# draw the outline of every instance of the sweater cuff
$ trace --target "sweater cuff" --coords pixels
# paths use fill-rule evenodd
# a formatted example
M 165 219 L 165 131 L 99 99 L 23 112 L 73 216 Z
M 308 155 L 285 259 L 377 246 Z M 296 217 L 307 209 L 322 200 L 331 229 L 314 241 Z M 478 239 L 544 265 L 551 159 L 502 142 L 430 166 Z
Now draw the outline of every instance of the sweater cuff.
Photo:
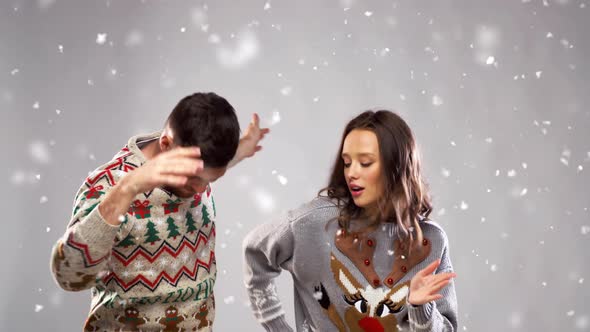
M 262 323 L 262 326 L 269 332 L 292 332 L 293 330 L 288 324 L 286 320 L 285 315 L 282 315 L 270 320 Z
M 75 241 L 80 241 L 84 244 L 87 245 L 91 254 L 96 254 L 103 255 L 110 252 L 117 234 L 120 228 L 119 224 L 116 226 L 107 223 L 104 218 L 100 213 L 99 208 L 98 204 L 80 223 L 73 228 Z
M 413 304 L 408 304 L 408 311 L 409 319 L 416 324 L 421 325 L 426 325 L 431 321 L 433 312 L 435 310 L 436 306 L 435 302 L 432 301 L 425 304 L 417 306 L 411 305 Z

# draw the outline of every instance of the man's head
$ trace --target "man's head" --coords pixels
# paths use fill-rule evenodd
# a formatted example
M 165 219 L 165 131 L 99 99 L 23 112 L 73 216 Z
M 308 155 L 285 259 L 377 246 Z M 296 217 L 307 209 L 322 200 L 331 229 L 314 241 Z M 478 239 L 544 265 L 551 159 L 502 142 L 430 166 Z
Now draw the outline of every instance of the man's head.
M 238 148 L 240 132 L 238 120 L 234 109 L 227 100 L 214 93 L 195 93 L 184 98 L 179 102 L 168 117 L 165 128 L 159 141 L 160 149 L 164 151 L 179 147 L 199 146 L 201 153 L 201 158 L 204 163 L 204 169 L 199 176 L 190 179 L 186 186 L 182 188 L 172 188 L 176 195 L 187 197 L 196 192 L 203 192 L 209 183 L 214 181 L 225 173 L 228 164 L 233 158 Z

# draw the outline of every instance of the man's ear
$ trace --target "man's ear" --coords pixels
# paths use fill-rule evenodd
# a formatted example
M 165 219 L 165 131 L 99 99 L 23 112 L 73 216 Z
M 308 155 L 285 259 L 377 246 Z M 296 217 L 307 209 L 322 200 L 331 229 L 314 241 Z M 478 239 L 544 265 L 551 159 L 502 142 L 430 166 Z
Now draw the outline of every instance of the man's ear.
M 171 149 L 173 145 L 173 140 L 172 138 L 167 131 L 164 131 L 160 137 L 159 142 L 159 146 L 161 151 L 167 151 Z

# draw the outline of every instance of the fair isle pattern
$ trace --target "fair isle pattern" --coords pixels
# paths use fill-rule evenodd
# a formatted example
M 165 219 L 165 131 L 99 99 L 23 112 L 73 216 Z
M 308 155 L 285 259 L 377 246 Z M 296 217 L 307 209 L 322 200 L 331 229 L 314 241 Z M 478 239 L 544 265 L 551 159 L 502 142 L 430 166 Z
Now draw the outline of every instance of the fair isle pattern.
M 132 162 L 134 155 L 126 145 L 115 155 L 114 160 L 96 170 L 85 179 L 84 186 L 89 189 L 86 191 L 80 189 L 76 197 L 77 202 L 81 194 L 85 195 L 82 200 L 93 198 L 90 194 L 94 193 L 97 189 L 102 190 L 106 186 L 111 187 L 116 185 L 116 179 L 121 177 L 113 173 L 118 172 L 126 173 L 135 169 L 140 166 L 139 164 Z M 79 222 L 81 218 L 77 218 L 69 225 L 72 226 Z M 79 207 L 75 206 L 73 213 L 74 217 L 77 214 Z M 147 198 L 152 193 L 150 192 L 145 195 Z M 69 245 L 75 246 L 68 241 Z M 104 185 L 100 185 L 101 181 Z
M 159 138 L 158 132 L 147 135 L 132 137 L 127 146 L 122 149 L 109 161 L 90 173 L 77 192 L 71 219 L 64 235 L 56 244 L 52 253 L 51 268 L 55 279 L 62 288 L 72 291 L 92 289 L 92 306 L 83 331 L 189 331 L 209 329 L 215 316 L 213 288 L 217 272 L 216 266 L 215 243 L 216 232 L 215 221 L 216 213 L 211 188 L 207 186 L 207 192 L 188 198 L 181 198 L 166 190 L 159 188 L 136 195 L 130 203 L 129 209 L 121 218 L 121 226 L 113 226 L 106 223 L 98 208 L 113 186 L 119 185 L 123 177 L 147 162 L 139 146 Z
M 216 263 L 213 249 L 205 252 L 210 243 L 213 247 L 216 233 L 214 221 L 211 216 L 215 217 L 216 213 L 210 187 L 208 187 L 206 193 L 194 195 L 192 204 L 178 203 L 173 206 L 169 203 L 158 204 L 154 207 L 149 200 L 135 200 L 130 207 L 127 215 L 121 226 L 124 241 L 129 236 L 136 239 L 146 237 L 143 233 L 143 228 L 147 223 L 153 225 L 151 231 L 152 241 L 144 240 L 151 245 L 159 244 L 157 249 L 151 250 L 140 244 L 134 243 L 125 247 L 132 247 L 131 253 L 113 246 L 111 253 L 97 258 L 92 256 L 89 248 L 86 244 L 76 241 L 73 231 L 68 237 L 66 242 L 68 246 L 80 252 L 85 268 L 98 265 L 110 257 L 113 264 L 118 272 L 110 271 L 101 279 L 105 286 L 112 282 L 118 285 L 126 293 L 139 283 L 153 292 L 163 280 L 173 286 L 178 285 L 179 280 L 184 276 L 193 281 L 198 280 L 199 270 L 204 269 L 209 275 L 212 264 Z M 93 186 L 86 191 L 81 190 L 79 195 L 84 195 L 81 199 L 81 206 L 75 209 L 80 213 L 72 225 L 78 222 L 96 208 L 102 197 L 97 188 L 103 189 L 113 183 L 122 175 L 120 170 L 113 169 L 107 173 L 101 170 L 93 178 L 102 178 L 100 182 L 93 181 Z M 178 234 L 182 234 L 179 240 L 174 239 L 162 240 L 157 234 L 167 231 L 160 226 L 164 223 L 160 217 L 154 225 L 151 218 L 152 210 L 159 215 L 171 218 L 171 222 Z M 164 261 L 163 256 L 167 256 L 168 261 L 180 260 L 181 256 L 194 258 L 199 251 L 202 255 L 191 262 L 183 261 L 190 264 L 182 264 L 177 271 L 169 272 L 162 265 L 153 267 L 156 262 L 160 263 Z M 191 228 L 187 227 L 182 233 L 177 230 L 183 230 L 174 223 L 173 215 L 180 215 L 185 222 L 189 218 L 194 224 L 196 219 L 202 221 Z M 127 277 L 133 269 L 139 267 L 152 267 L 147 271 L 154 273 L 146 274 L 139 274 L 129 281 Z M 119 158 L 118 167 L 125 163 L 123 159 L 133 155 L 124 152 L 124 158 Z M 170 201 L 171 194 L 162 190 L 165 200 Z M 171 244 L 174 240 L 178 241 L 177 245 Z M 191 236 L 192 240 L 188 237 L 196 231 L 196 235 Z M 90 184 L 87 179 L 86 185 Z M 148 197 L 151 193 L 143 196 Z
M 133 158 L 133 154 L 126 145 L 116 154 L 113 161 L 101 167 L 96 171 L 87 177 L 83 185 L 89 189 L 85 191 L 81 189 L 75 199 L 78 200 L 80 195 L 84 193 L 83 201 L 89 201 L 93 198 L 101 198 L 91 195 L 98 190 L 102 190 L 106 186 L 111 187 L 116 184 L 116 179 L 120 178 L 120 174 L 115 175 L 114 172 L 122 172 L 126 173 L 135 169 L 140 166 L 136 163 L 132 162 Z M 108 258 L 108 255 L 96 259 L 91 257 L 89 249 L 86 244 L 74 241 L 74 233 L 71 233 L 66 242 L 67 245 L 79 251 L 83 258 L 85 267 L 90 267 L 98 265 L 103 261 Z M 82 216 L 79 216 L 71 223 L 69 227 L 73 226 L 89 213 L 89 211 Z M 75 217 L 80 207 L 76 206 L 73 213 Z M 87 209 L 90 210 L 97 205 L 92 205 Z M 105 185 L 98 184 L 102 182 Z
M 92 176 L 87 178 L 85 182 L 86 186 L 91 187 L 105 177 L 108 181 L 109 185 L 112 186 L 116 184 L 115 179 L 112 173 L 114 171 L 122 171 L 126 173 L 139 167 L 139 165 L 132 163 L 128 161 L 128 157 L 133 155 L 132 153 L 126 145 L 115 157 L 114 161 L 106 166 L 100 171 Z
M 107 286 L 110 282 L 114 282 L 125 292 L 140 284 L 147 288 L 153 292 L 159 285 L 163 281 L 176 286 L 183 275 L 193 281 L 197 280 L 199 268 L 203 268 L 208 274 L 213 263 L 215 265 L 215 256 L 214 251 L 210 251 L 206 260 L 196 259 L 192 267 L 182 266 L 178 272 L 174 275 L 170 275 L 167 271 L 163 270 L 154 278 L 150 280 L 147 276 L 141 274 L 127 282 L 119 274 L 112 272 L 103 278 L 103 283 Z M 207 246 L 211 236 L 215 238 L 215 229 L 214 226 L 208 236 L 200 230 L 196 240 L 192 242 L 185 236 L 182 237 L 180 244 L 176 249 L 169 242 L 163 241 L 158 249 L 152 255 L 148 250 L 141 246 L 137 246 L 130 255 L 126 255 L 113 248 L 112 256 L 121 264 L 125 267 L 127 267 L 141 257 L 150 263 L 154 263 L 163 255 L 168 254 L 171 260 L 179 258 L 180 254 L 187 250 L 190 254 L 194 255 L 200 250 Z
M 74 233 L 71 233 L 67 240 L 67 244 L 71 247 L 79 251 L 83 259 L 83 263 L 86 268 L 98 265 L 109 257 L 108 254 L 95 260 L 91 257 L 89 249 L 87 245 L 83 243 L 79 243 L 74 240 Z

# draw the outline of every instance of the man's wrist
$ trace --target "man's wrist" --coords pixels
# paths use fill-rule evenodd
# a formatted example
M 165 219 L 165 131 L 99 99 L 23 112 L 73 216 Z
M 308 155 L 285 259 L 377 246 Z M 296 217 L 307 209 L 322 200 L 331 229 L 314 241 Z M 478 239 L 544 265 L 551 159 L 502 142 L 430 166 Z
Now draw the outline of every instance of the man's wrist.
M 129 176 L 126 176 L 121 179 L 117 185 L 112 188 L 117 192 L 117 195 L 124 199 L 128 199 L 131 200 L 139 193 L 137 189 L 137 186 L 132 183 Z

